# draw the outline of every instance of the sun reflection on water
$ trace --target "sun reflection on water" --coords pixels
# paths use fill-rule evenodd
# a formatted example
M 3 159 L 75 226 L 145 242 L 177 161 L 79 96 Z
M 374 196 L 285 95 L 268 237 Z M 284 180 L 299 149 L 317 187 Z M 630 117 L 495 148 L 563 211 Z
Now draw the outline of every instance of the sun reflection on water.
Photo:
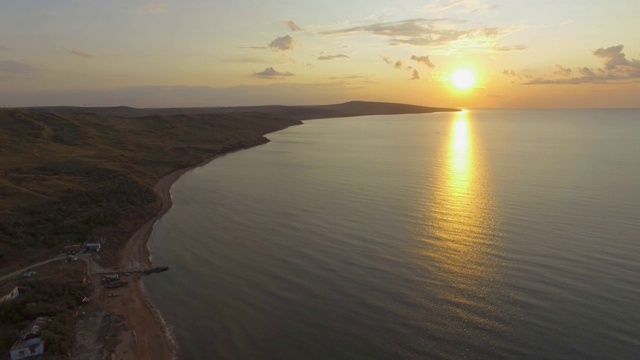
M 431 273 L 438 276 L 443 283 L 447 283 L 460 290 L 477 292 L 481 282 L 491 277 L 493 272 L 491 262 L 487 258 L 490 252 L 492 225 L 485 181 L 485 173 L 474 141 L 472 125 L 469 112 L 464 111 L 455 114 L 452 120 L 448 139 L 442 153 L 442 160 L 435 174 L 430 177 L 436 181 L 431 194 L 426 196 L 421 208 L 424 213 L 419 232 L 419 253 Z

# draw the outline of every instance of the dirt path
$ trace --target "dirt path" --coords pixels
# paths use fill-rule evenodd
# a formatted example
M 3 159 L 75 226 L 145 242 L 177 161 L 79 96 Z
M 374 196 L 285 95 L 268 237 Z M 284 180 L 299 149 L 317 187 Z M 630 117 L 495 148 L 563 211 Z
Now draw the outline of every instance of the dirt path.
M 25 272 L 41 266 L 52 262 L 65 260 L 66 256 L 67 255 L 58 255 L 54 257 L 31 265 L 22 269 L 13 272 L 6 275 L 0 276 L 0 282 L 1 282 L 10 278 L 20 276 Z

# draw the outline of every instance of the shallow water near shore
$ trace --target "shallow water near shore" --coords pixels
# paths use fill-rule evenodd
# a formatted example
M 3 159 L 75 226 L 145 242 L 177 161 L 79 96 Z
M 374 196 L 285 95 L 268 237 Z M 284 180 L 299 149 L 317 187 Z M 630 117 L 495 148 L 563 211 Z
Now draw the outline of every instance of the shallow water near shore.
M 150 244 L 155 264 L 170 266 L 170 271 L 144 278 L 145 288 L 172 330 L 182 359 L 522 359 L 637 359 L 640 346 L 640 110 L 476 110 L 463 112 L 315 120 L 270 135 L 268 144 L 224 156 L 183 175 L 172 187 L 173 208 L 155 224 Z

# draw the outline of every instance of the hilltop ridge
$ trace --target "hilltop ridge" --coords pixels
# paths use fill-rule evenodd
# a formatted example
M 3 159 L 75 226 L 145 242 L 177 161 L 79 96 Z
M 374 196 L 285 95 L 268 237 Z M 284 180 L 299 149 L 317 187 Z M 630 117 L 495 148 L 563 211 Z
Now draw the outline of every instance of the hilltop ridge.
M 399 114 L 424 113 L 450 111 L 457 111 L 459 109 L 421 106 L 396 103 L 361 101 L 350 101 L 345 103 L 324 105 L 301 105 L 295 106 L 277 105 L 211 107 L 161 108 L 137 108 L 125 106 L 107 107 L 85 107 L 63 106 L 34 107 L 22 108 L 33 112 L 62 114 L 79 113 L 93 113 L 105 116 L 132 117 L 137 117 L 155 115 L 180 115 L 215 114 L 246 112 L 253 112 L 266 113 L 296 120 L 304 120 L 333 117 L 344 117 L 389 114 Z

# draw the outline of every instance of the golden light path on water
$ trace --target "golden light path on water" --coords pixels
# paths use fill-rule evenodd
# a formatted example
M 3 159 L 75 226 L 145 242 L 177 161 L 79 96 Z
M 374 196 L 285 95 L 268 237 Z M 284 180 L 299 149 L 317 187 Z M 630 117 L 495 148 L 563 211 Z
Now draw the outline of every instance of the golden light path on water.
M 481 304 L 474 299 L 483 298 L 494 275 L 494 263 L 488 258 L 493 250 L 492 237 L 494 229 L 486 180 L 486 174 L 474 135 L 470 112 L 464 111 L 453 115 L 447 140 L 443 144 L 439 161 L 428 179 L 433 182 L 424 195 L 424 200 L 420 207 L 423 212 L 422 220 L 418 225 L 417 234 L 419 259 L 435 282 L 440 285 L 436 295 L 450 306 L 457 309 L 464 308 L 468 309 L 470 303 Z M 455 316 L 474 322 L 484 322 L 479 318 L 473 319 L 473 312 L 464 312 L 458 311 Z

